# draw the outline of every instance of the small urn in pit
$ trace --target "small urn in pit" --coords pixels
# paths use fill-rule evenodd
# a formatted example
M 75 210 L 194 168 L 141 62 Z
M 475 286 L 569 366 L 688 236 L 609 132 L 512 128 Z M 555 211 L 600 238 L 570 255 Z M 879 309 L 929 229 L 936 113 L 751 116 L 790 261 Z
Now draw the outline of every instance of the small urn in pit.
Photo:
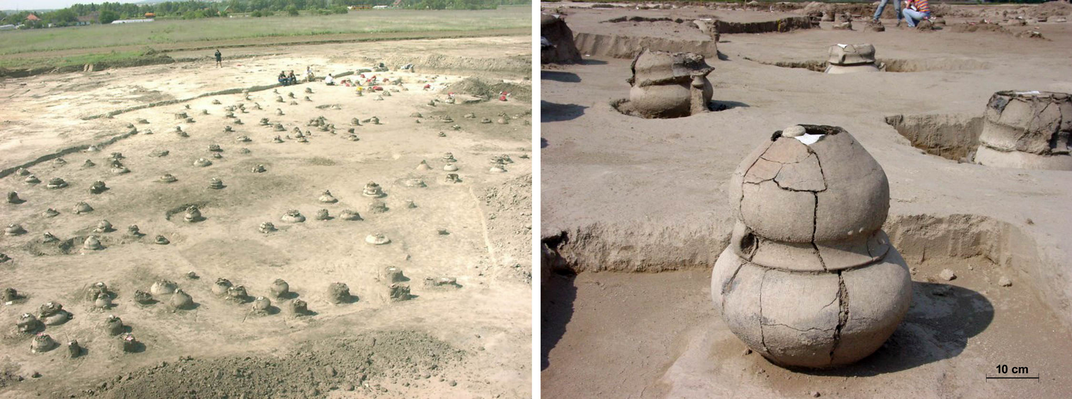
M 825 73 L 830 74 L 841 74 L 863 72 L 879 72 L 875 57 L 875 49 L 873 45 L 869 44 L 837 44 L 829 47 L 829 54 Z
M 702 55 L 691 53 L 673 53 L 644 49 L 634 59 L 631 65 L 633 75 L 627 80 L 630 85 L 629 108 L 645 118 L 673 118 L 694 115 L 706 112 L 713 95 L 713 88 L 707 77 L 714 69 L 708 65 Z
M 1072 135 L 1072 94 L 1040 91 L 1002 91 L 994 94 L 988 103 L 984 117 L 983 129 L 979 137 L 979 144 L 974 161 L 983 165 L 1008 168 L 1060 170 L 1067 171 L 1072 170 L 1072 157 L 1070 153 L 1069 142 Z

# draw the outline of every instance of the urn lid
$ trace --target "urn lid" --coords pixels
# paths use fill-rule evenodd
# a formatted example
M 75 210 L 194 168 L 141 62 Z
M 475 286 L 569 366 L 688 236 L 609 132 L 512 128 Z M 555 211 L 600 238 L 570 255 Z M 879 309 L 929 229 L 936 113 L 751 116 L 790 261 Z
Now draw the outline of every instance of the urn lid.
M 736 217 L 748 229 L 761 238 L 780 242 L 811 245 L 865 239 L 880 229 L 887 217 L 889 206 L 889 184 L 883 169 L 867 151 L 846 131 L 840 127 L 816 125 L 798 125 L 776 133 L 746 158 L 733 174 L 730 187 L 731 203 L 736 205 Z
M 834 44 L 829 49 L 828 63 L 835 65 L 840 65 L 844 66 L 851 65 L 871 64 L 875 63 L 875 49 L 873 45 L 869 44 Z

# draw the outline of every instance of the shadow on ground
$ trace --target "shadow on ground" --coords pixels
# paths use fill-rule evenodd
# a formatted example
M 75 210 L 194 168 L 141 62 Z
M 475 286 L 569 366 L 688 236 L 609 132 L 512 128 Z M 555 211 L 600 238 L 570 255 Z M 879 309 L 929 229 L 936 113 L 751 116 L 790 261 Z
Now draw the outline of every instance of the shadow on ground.
M 581 82 L 581 78 L 574 73 L 569 72 L 551 71 L 541 71 L 541 80 L 549 80 L 566 83 L 577 83 Z
M 541 100 L 541 123 L 573 120 L 583 115 L 586 107 L 574 104 L 559 104 Z
M 812 375 L 863 377 L 901 371 L 958 356 L 964 351 L 970 338 L 979 334 L 989 326 L 994 317 L 994 308 L 991 302 L 978 292 L 965 288 L 944 284 L 913 282 L 912 306 L 900 326 L 881 348 L 870 356 L 852 365 L 832 370 L 793 370 Z
M 571 321 L 574 310 L 573 306 L 577 293 L 577 289 L 574 282 L 576 276 L 553 273 L 546 284 L 542 289 L 541 326 L 541 371 L 549 367 L 549 352 L 554 348 L 565 333 L 567 324 Z
M 732 101 L 725 101 L 713 100 L 708 103 L 708 108 L 713 111 L 722 111 L 735 108 L 746 108 L 751 107 L 747 104 L 742 102 Z

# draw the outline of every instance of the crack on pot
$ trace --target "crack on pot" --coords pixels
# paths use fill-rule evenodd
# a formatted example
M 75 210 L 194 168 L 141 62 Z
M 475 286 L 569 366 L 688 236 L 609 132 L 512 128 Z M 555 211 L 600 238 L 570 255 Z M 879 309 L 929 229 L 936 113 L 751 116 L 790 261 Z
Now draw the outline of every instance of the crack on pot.
M 732 276 L 724 282 L 722 288 L 721 305 L 721 309 L 725 309 L 725 305 L 726 295 L 730 292 L 732 288 L 738 273 L 744 267 L 746 263 L 741 263 L 734 272 Z
M 838 271 L 839 288 L 838 295 L 839 308 L 838 323 L 834 331 L 833 344 L 830 354 L 830 363 L 834 362 L 835 353 L 841 342 L 841 334 L 843 329 L 847 323 L 849 315 L 849 295 L 844 281 L 844 277 L 842 271 Z
M 774 356 L 766 345 L 765 341 L 765 337 L 763 327 L 764 327 L 763 304 L 763 288 L 766 278 L 766 274 L 771 270 L 765 269 L 762 275 L 760 280 L 759 293 L 759 329 L 761 341 L 760 343 L 763 350 L 766 354 L 772 358 L 774 358 Z

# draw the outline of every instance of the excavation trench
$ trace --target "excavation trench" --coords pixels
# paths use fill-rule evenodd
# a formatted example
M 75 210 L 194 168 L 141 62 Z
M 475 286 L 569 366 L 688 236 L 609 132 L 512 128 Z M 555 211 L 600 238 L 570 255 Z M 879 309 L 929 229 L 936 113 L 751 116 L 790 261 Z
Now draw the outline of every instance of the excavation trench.
M 688 40 L 633 36 L 612 35 L 591 33 L 577 33 L 573 38 L 580 53 L 586 57 L 613 58 L 620 58 L 629 59 L 634 58 L 645 48 L 656 49 L 667 52 L 689 52 L 699 54 L 709 59 L 718 57 L 717 43 L 711 39 L 702 39 Z
M 633 17 L 625 16 L 602 22 L 614 25 L 624 24 L 634 26 L 641 24 L 648 27 L 671 29 L 677 32 L 684 30 L 688 31 L 670 38 L 591 33 L 585 32 L 575 33 L 574 41 L 580 53 L 587 57 L 633 58 L 645 48 L 669 52 L 689 52 L 703 55 L 708 58 L 717 58 L 719 36 L 725 34 L 751 34 L 789 32 L 802 29 L 810 29 L 817 26 L 807 17 L 791 17 L 768 21 L 754 22 L 734 22 L 719 20 L 714 18 L 684 19 Z
M 935 71 L 960 71 L 990 69 L 989 63 L 974 60 L 950 59 L 911 60 L 897 59 L 887 59 L 879 58 L 875 60 L 881 72 L 908 73 Z M 765 61 L 743 57 L 744 59 L 766 65 L 770 65 L 784 68 L 805 69 L 815 72 L 824 73 L 827 67 L 827 60 L 786 61 Z
M 983 117 L 958 114 L 931 114 L 929 115 L 895 115 L 886 117 L 885 122 L 910 141 L 913 147 L 920 149 L 929 154 L 960 162 L 971 162 L 979 145 L 979 138 L 982 131 Z
M 971 264 L 995 286 L 1001 276 L 1012 278 L 1024 289 L 1030 290 L 1067 325 L 1072 325 L 1072 314 L 1068 310 L 1072 287 L 1060 263 L 1045 254 L 1033 238 L 1018 226 L 982 215 L 960 214 L 941 216 L 922 214 L 918 215 L 891 215 L 883 227 L 895 247 L 912 268 L 940 269 Z M 542 268 L 544 275 L 610 271 L 615 272 L 644 273 L 710 269 L 721 252 L 729 245 L 732 221 L 728 219 L 709 223 L 659 226 L 649 222 L 618 226 L 595 224 L 543 236 Z M 926 274 L 913 276 L 915 280 L 931 280 Z

